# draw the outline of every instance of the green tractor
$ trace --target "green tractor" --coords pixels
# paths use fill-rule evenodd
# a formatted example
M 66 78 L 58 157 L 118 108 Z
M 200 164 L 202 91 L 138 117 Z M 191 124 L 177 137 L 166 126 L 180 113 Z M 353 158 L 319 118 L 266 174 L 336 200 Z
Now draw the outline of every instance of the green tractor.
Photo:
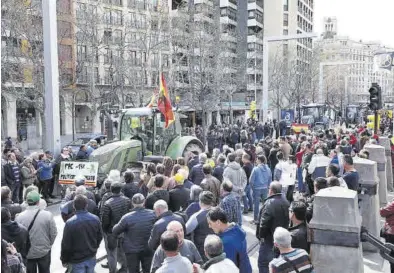
M 180 120 L 181 113 L 174 112 L 175 120 L 168 128 L 165 128 L 164 117 L 158 109 L 154 108 L 142 107 L 144 108 L 132 108 L 123 110 L 119 121 L 118 132 L 118 139 L 95 150 L 90 156 L 89 161 L 94 161 L 99 162 L 99 167 L 98 184 L 101 184 L 110 170 L 116 169 L 122 172 L 129 168 L 136 170 L 137 173 L 143 167 L 144 163 L 151 162 L 157 163 L 162 161 L 164 156 L 168 156 L 174 159 L 181 157 L 189 158 L 191 153 L 200 153 L 205 149 L 202 143 L 198 138 L 191 136 L 182 136 Z

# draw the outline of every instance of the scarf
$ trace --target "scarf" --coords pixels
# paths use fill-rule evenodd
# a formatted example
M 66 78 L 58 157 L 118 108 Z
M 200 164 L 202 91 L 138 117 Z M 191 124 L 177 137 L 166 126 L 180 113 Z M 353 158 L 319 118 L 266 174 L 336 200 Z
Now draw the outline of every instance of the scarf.
M 206 270 L 212 265 L 218 263 L 224 260 L 225 258 L 226 260 L 226 255 L 227 254 L 223 253 L 221 255 L 214 257 L 210 259 L 204 264 L 200 267 L 204 270 Z

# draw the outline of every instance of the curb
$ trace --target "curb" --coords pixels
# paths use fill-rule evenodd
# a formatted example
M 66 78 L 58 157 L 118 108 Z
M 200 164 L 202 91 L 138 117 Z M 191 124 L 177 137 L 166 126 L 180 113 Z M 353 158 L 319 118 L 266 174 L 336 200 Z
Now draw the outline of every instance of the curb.
M 58 201 L 57 201 L 47 204 L 47 208 L 48 207 L 59 204 L 63 201 L 60 200 Z

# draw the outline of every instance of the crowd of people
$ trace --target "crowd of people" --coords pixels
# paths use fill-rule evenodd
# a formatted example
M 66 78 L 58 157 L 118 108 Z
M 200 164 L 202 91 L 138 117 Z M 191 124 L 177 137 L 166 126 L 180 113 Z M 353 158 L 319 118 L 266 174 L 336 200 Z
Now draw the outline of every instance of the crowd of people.
M 310 247 L 307 238 L 307 226 L 313 215 L 314 194 L 327 187 L 341 187 L 359 191 L 359 175 L 353 164 L 353 157 L 369 158 L 369 153 L 362 148 L 368 143 L 378 143 L 380 138 L 369 133 L 364 127 L 349 132 L 330 130 L 313 133 L 290 134 L 274 139 L 271 131 L 254 132 L 244 135 L 243 130 L 249 131 L 246 127 L 234 127 L 233 131 L 239 133 L 231 141 L 209 146 L 206 153 L 193 152 L 175 160 L 165 156 L 160 164 L 146 163 L 139 174 L 128 169 L 123 173 L 112 169 L 99 190 L 85 186 L 85 177 L 76 177 L 74 185 L 69 187 L 60 205 L 61 215 L 65 223 L 62 238 L 60 259 L 67 272 L 94 272 L 97 251 L 103 239 L 106 248 L 107 262 L 100 265 L 111 273 L 120 272 L 150 272 L 165 273 L 169 272 L 190 273 L 204 272 L 211 273 L 252 273 L 252 268 L 249 257 L 243 215 L 251 214 L 259 244 L 258 268 L 260 273 L 298 272 L 305 273 L 314 271 L 309 257 Z M 2 209 L 2 267 L 11 272 L 32 272 L 50 272 L 51 250 L 57 235 L 57 230 L 53 215 L 45 209 L 50 200 L 51 184 L 56 182 L 56 171 L 59 161 L 73 159 L 67 146 L 55 161 L 46 153 L 30 160 L 24 158 L 16 148 L 8 148 L 3 153 L 1 199 Z M 382 215 L 387 217 L 394 208 L 382 209 Z

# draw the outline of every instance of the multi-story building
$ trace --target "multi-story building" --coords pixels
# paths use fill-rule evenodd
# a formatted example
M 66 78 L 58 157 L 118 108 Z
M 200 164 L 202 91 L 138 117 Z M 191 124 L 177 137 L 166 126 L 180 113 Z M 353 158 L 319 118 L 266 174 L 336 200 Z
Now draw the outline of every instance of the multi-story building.
M 32 131 L 35 137 L 42 135 L 42 122 L 44 118 L 43 108 L 44 86 L 43 45 L 43 34 L 41 1 L 34 0 L 30 1 L 2 1 L 2 25 L 1 29 L 2 41 L 2 103 L 1 107 L 2 113 L 2 136 L 26 138 L 28 134 L 27 125 L 32 125 L 36 128 Z M 75 19 L 73 11 L 73 1 L 68 0 L 57 1 L 57 12 L 59 68 L 60 102 L 64 110 L 64 100 L 63 93 L 72 83 L 75 76 L 75 68 L 74 33 Z M 60 120 L 63 130 L 67 120 L 64 116 Z
M 252 93 L 255 92 L 257 99 L 258 108 L 262 107 L 261 102 L 261 96 L 263 80 L 262 73 L 262 67 L 263 37 L 294 35 L 313 31 L 314 4 L 313 0 L 294 0 L 274 1 L 248 0 L 248 57 L 249 61 L 248 76 L 248 91 Z M 292 74 L 297 74 L 310 69 L 310 65 L 312 54 L 312 38 L 304 38 L 306 39 L 293 40 L 278 42 L 271 42 L 269 45 L 269 76 L 274 82 L 276 73 L 284 74 L 286 69 L 298 69 Z M 269 108 L 276 111 L 278 106 L 273 104 L 270 98 Z M 269 97 L 272 98 L 276 95 L 271 92 Z M 281 67 L 280 72 L 277 67 Z M 307 86 L 303 88 L 311 88 Z
M 368 42 L 360 40 L 355 40 L 349 37 L 339 35 L 337 21 L 335 17 L 324 18 L 324 32 L 316 44 L 316 48 L 320 51 L 320 61 L 325 62 L 329 62 L 350 63 L 336 66 L 328 66 L 323 68 L 324 78 L 324 86 L 323 90 L 329 90 L 330 86 L 335 85 L 335 81 L 339 81 L 339 88 L 342 94 L 347 93 L 348 97 L 343 100 L 349 103 L 367 102 L 369 95 L 368 90 L 372 83 L 377 82 L 382 88 L 383 96 L 394 96 L 394 73 L 386 70 L 376 70 L 374 64 L 374 57 L 375 53 L 390 52 L 394 50 L 384 46 L 377 42 Z
M 164 1 L 130 0 L 107 0 L 100 2 L 92 0 L 78 0 L 76 9 L 77 29 L 77 82 L 73 96 L 77 97 L 76 104 L 77 109 L 76 126 L 86 131 L 96 131 L 101 129 L 92 125 L 97 124 L 98 115 L 93 115 L 96 121 L 92 123 L 89 119 L 89 113 L 96 112 L 100 109 L 134 107 L 145 105 L 159 85 L 159 75 L 162 71 L 167 76 L 170 64 L 169 53 L 168 14 L 168 4 Z M 82 97 L 87 99 L 83 102 L 77 98 Z

